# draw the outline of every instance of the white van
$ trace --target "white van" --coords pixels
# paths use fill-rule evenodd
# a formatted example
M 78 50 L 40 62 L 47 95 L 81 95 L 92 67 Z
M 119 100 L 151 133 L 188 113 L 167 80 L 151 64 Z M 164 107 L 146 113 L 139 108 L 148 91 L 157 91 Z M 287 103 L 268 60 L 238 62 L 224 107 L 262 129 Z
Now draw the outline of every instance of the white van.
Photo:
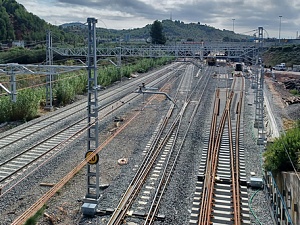
M 285 63 L 284 65 L 282 64 L 278 65 L 277 65 L 271 69 L 275 70 L 284 71 L 286 70 Z

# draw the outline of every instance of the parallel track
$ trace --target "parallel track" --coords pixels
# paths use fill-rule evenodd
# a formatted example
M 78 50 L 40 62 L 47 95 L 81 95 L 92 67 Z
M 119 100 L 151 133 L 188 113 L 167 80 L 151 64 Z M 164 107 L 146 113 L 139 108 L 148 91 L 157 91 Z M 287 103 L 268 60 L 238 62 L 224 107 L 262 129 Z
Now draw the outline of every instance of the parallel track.
M 189 130 L 190 125 L 195 115 L 196 110 L 200 104 L 202 94 L 203 94 L 209 80 L 208 76 L 199 81 L 192 91 L 183 91 L 189 89 L 188 86 L 191 85 L 190 74 L 188 74 L 187 79 L 183 79 L 177 93 L 176 103 L 180 109 L 178 114 L 171 116 L 174 110 L 172 106 L 161 124 L 160 130 L 158 129 L 155 137 L 152 141 L 143 162 L 137 171 L 135 176 L 119 203 L 107 224 L 112 225 L 122 224 L 128 213 L 132 207 L 134 208 L 139 205 L 134 201 L 139 198 L 139 194 L 144 187 L 144 193 L 147 193 L 155 190 L 154 195 L 146 214 L 144 224 L 153 224 L 156 218 L 162 198 L 175 167 L 186 136 Z M 199 86 L 201 82 L 203 92 L 197 102 L 196 106 L 192 107 L 192 116 L 185 116 L 187 109 L 190 107 L 192 94 Z M 187 125 L 183 126 L 183 120 Z M 150 187 L 151 189 L 145 190 Z
M 38 140 L 34 145 L 30 146 L 15 154 L 8 159 L 0 163 L 0 175 L 1 195 L 5 194 L 10 185 L 11 182 L 20 176 L 29 168 L 34 164 L 36 166 L 37 163 L 41 164 L 46 158 L 48 159 L 53 156 L 61 150 L 62 150 L 65 145 L 73 141 L 85 132 L 87 128 L 86 121 L 86 116 L 80 119 L 77 118 L 72 124 L 69 124 L 52 133 L 46 138 L 42 140 Z M 26 137 L 27 139 L 52 125 L 56 125 L 60 122 L 62 122 L 72 115 L 81 112 L 85 112 L 86 108 L 86 103 L 80 103 L 70 110 L 68 111 L 63 110 L 63 112 L 56 115 L 52 118 L 47 118 L 35 123 L 31 126 L 26 126 L 19 131 L 13 134 L 3 135 L 0 140 L 2 147 L 0 151 L 5 149 L 5 147 L 12 147 L 13 143 L 19 142 Z M 122 91 L 118 89 L 113 93 L 117 93 L 113 102 L 107 102 L 100 110 L 101 117 L 97 119 L 101 120 L 112 113 L 117 110 L 125 104 L 140 96 L 135 93 L 128 93 L 128 89 L 133 91 L 137 86 L 135 81 L 134 84 L 129 84 L 124 87 L 126 91 Z M 156 71 L 150 78 L 143 78 L 142 81 L 147 81 L 152 87 L 164 80 L 169 79 L 173 72 L 169 72 L 162 76 L 157 77 L 161 72 Z M 109 92 L 106 97 L 108 98 Z
M 44 118 L 22 125 L 18 130 L 18 132 L 9 131 L 2 135 L 0 135 L 0 151 L 17 143 L 27 138 L 33 137 L 37 132 L 42 131 L 50 127 L 71 119 L 76 115 L 81 113 L 86 115 L 86 101 L 79 101 L 78 103 L 74 103 L 71 107 L 66 107 L 62 109 L 54 115 L 46 116 Z M 108 105 L 113 103 L 117 103 L 121 99 L 127 95 L 135 90 L 141 83 L 145 83 L 147 85 L 156 79 L 162 78 L 167 76 L 162 76 L 162 74 L 173 74 L 168 70 L 173 69 L 180 69 L 178 62 L 177 64 L 168 66 L 155 72 L 151 73 L 151 75 L 142 78 L 138 78 L 127 84 L 121 86 L 105 93 L 99 92 L 99 100 L 102 106 L 100 110 Z

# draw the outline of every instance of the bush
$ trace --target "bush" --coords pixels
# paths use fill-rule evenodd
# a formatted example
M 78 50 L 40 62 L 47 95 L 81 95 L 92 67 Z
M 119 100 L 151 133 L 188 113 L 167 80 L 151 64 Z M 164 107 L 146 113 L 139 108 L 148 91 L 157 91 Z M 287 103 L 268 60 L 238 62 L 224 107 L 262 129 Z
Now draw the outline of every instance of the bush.
M 55 87 L 54 92 L 57 100 L 57 104 L 60 105 L 65 105 L 70 103 L 75 100 L 75 91 L 74 86 L 72 86 L 70 81 L 68 80 L 63 80 L 59 81 L 57 86 Z
M 11 117 L 10 119 L 14 121 L 17 120 L 23 120 L 27 121 L 37 117 L 38 113 L 39 105 L 41 99 L 36 90 L 34 89 L 26 89 L 18 92 L 17 99 L 18 100 L 14 103 L 15 102 L 10 103 L 12 104 L 12 112 Z
M 12 104 L 10 96 L 1 96 L 0 101 L 0 123 L 6 122 L 10 120 L 12 109 Z
M 299 95 L 299 92 L 295 89 L 293 89 L 289 91 L 291 94 L 295 95 Z
M 11 102 L 10 96 L 0 96 L 0 122 L 3 122 L 21 120 L 28 121 L 38 116 L 38 110 L 42 99 L 45 99 L 45 87 L 37 88 L 36 89 L 28 88 L 18 92 L 16 103 Z M 72 103 L 75 99 L 76 94 L 84 94 L 87 90 L 87 81 L 88 77 L 86 71 L 80 71 L 57 76 L 58 77 L 53 84 L 53 97 L 57 100 L 56 105 L 64 105 Z M 120 80 L 121 76 L 126 77 L 130 77 L 131 73 L 138 72 L 146 72 L 150 69 L 160 65 L 163 65 L 172 60 L 171 58 L 161 58 L 157 59 L 145 59 L 139 60 L 135 65 L 124 65 L 120 69 L 112 65 L 107 65 L 97 70 L 98 76 L 98 83 L 103 86 L 107 86 L 116 81 Z M 26 79 L 18 81 L 18 88 L 23 88 L 35 86 L 38 84 L 44 83 L 44 77 L 40 78 L 41 80 L 34 76 L 28 75 Z M 20 49 L 16 48 L 10 52 L 16 54 L 13 56 L 19 57 Z M 74 62 L 68 61 L 69 65 Z
M 265 169 L 273 172 L 286 171 L 292 171 L 293 169 L 292 165 L 288 156 L 289 155 L 293 163 L 293 165 L 297 165 L 297 152 L 299 152 L 300 146 L 300 133 L 299 122 L 298 120 L 297 125 L 294 129 L 292 129 L 287 131 L 286 133 L 275 140 L 274 143 L 268 145 L 267 148 L 266 152 L 263 153 L 265 159 L 264 164 Z
M 71 84 L 73 87 L 76 94 L 82 94 L 86 92 L 87 83 L 88 77 L 87 79 L 87 74 L 82 72 L 80 72 L 79 76 L 75 77 L 74 77 L 71 79 L 70 80 Z

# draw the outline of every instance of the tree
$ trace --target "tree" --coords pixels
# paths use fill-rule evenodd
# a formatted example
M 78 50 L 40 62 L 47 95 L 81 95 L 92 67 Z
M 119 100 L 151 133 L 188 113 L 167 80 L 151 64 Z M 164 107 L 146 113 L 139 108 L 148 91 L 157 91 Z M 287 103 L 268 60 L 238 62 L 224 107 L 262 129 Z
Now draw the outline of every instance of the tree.
M 163 30 L 162 23 L 157 20 L 155 21 L 154 22 L 151 27 L 150 34 L 152 41 L 153 44 L 165 44 L 166 42 L 166 38 L 163 33 Z
M 297 120 L 295 128 L 289 130 L 283 135 L 278 138 L 272 143 L 267 146 L 267 150 L 263 153 L 264 159 L 264 165 L 265 169 L 275 172 L 284 171 L 294 171 L 290 160 L 290 158 L 294 166 L 296 166 L 298 161 L 297 154 L 299 153 L 300 145 L 300 124 Z

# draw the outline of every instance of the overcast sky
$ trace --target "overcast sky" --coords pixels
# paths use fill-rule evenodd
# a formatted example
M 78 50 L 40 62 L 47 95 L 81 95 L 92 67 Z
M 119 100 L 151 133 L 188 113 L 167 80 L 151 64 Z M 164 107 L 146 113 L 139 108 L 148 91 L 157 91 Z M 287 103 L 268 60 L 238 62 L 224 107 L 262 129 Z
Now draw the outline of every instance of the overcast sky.
M 97 27 L 113 29 L 126 29 L 143 27 L 148 24 L 152 24 L 154 20 L 159 20 L 170 19 L 183 21 L 184 23 L 199 22 L 220 29 L 234 30 L 237 33 L 252 35 L 256 32 L 257 28 L 261 26 L 265 29 L 264 36 L 279 38 L 280 23 L 281 27 L 280 38 L 296 38 L 298 30 L 300 35 L 300 0 L 199 0 L 17 0 L 17 2 L 25 6 L 27 10 L 54 25 L 60 25 L 64 23 L 75 22 L 86 22 L 88 17 L 95 17 L 98 21 Z M 281 16 L 281 23 L 279 16 Z

